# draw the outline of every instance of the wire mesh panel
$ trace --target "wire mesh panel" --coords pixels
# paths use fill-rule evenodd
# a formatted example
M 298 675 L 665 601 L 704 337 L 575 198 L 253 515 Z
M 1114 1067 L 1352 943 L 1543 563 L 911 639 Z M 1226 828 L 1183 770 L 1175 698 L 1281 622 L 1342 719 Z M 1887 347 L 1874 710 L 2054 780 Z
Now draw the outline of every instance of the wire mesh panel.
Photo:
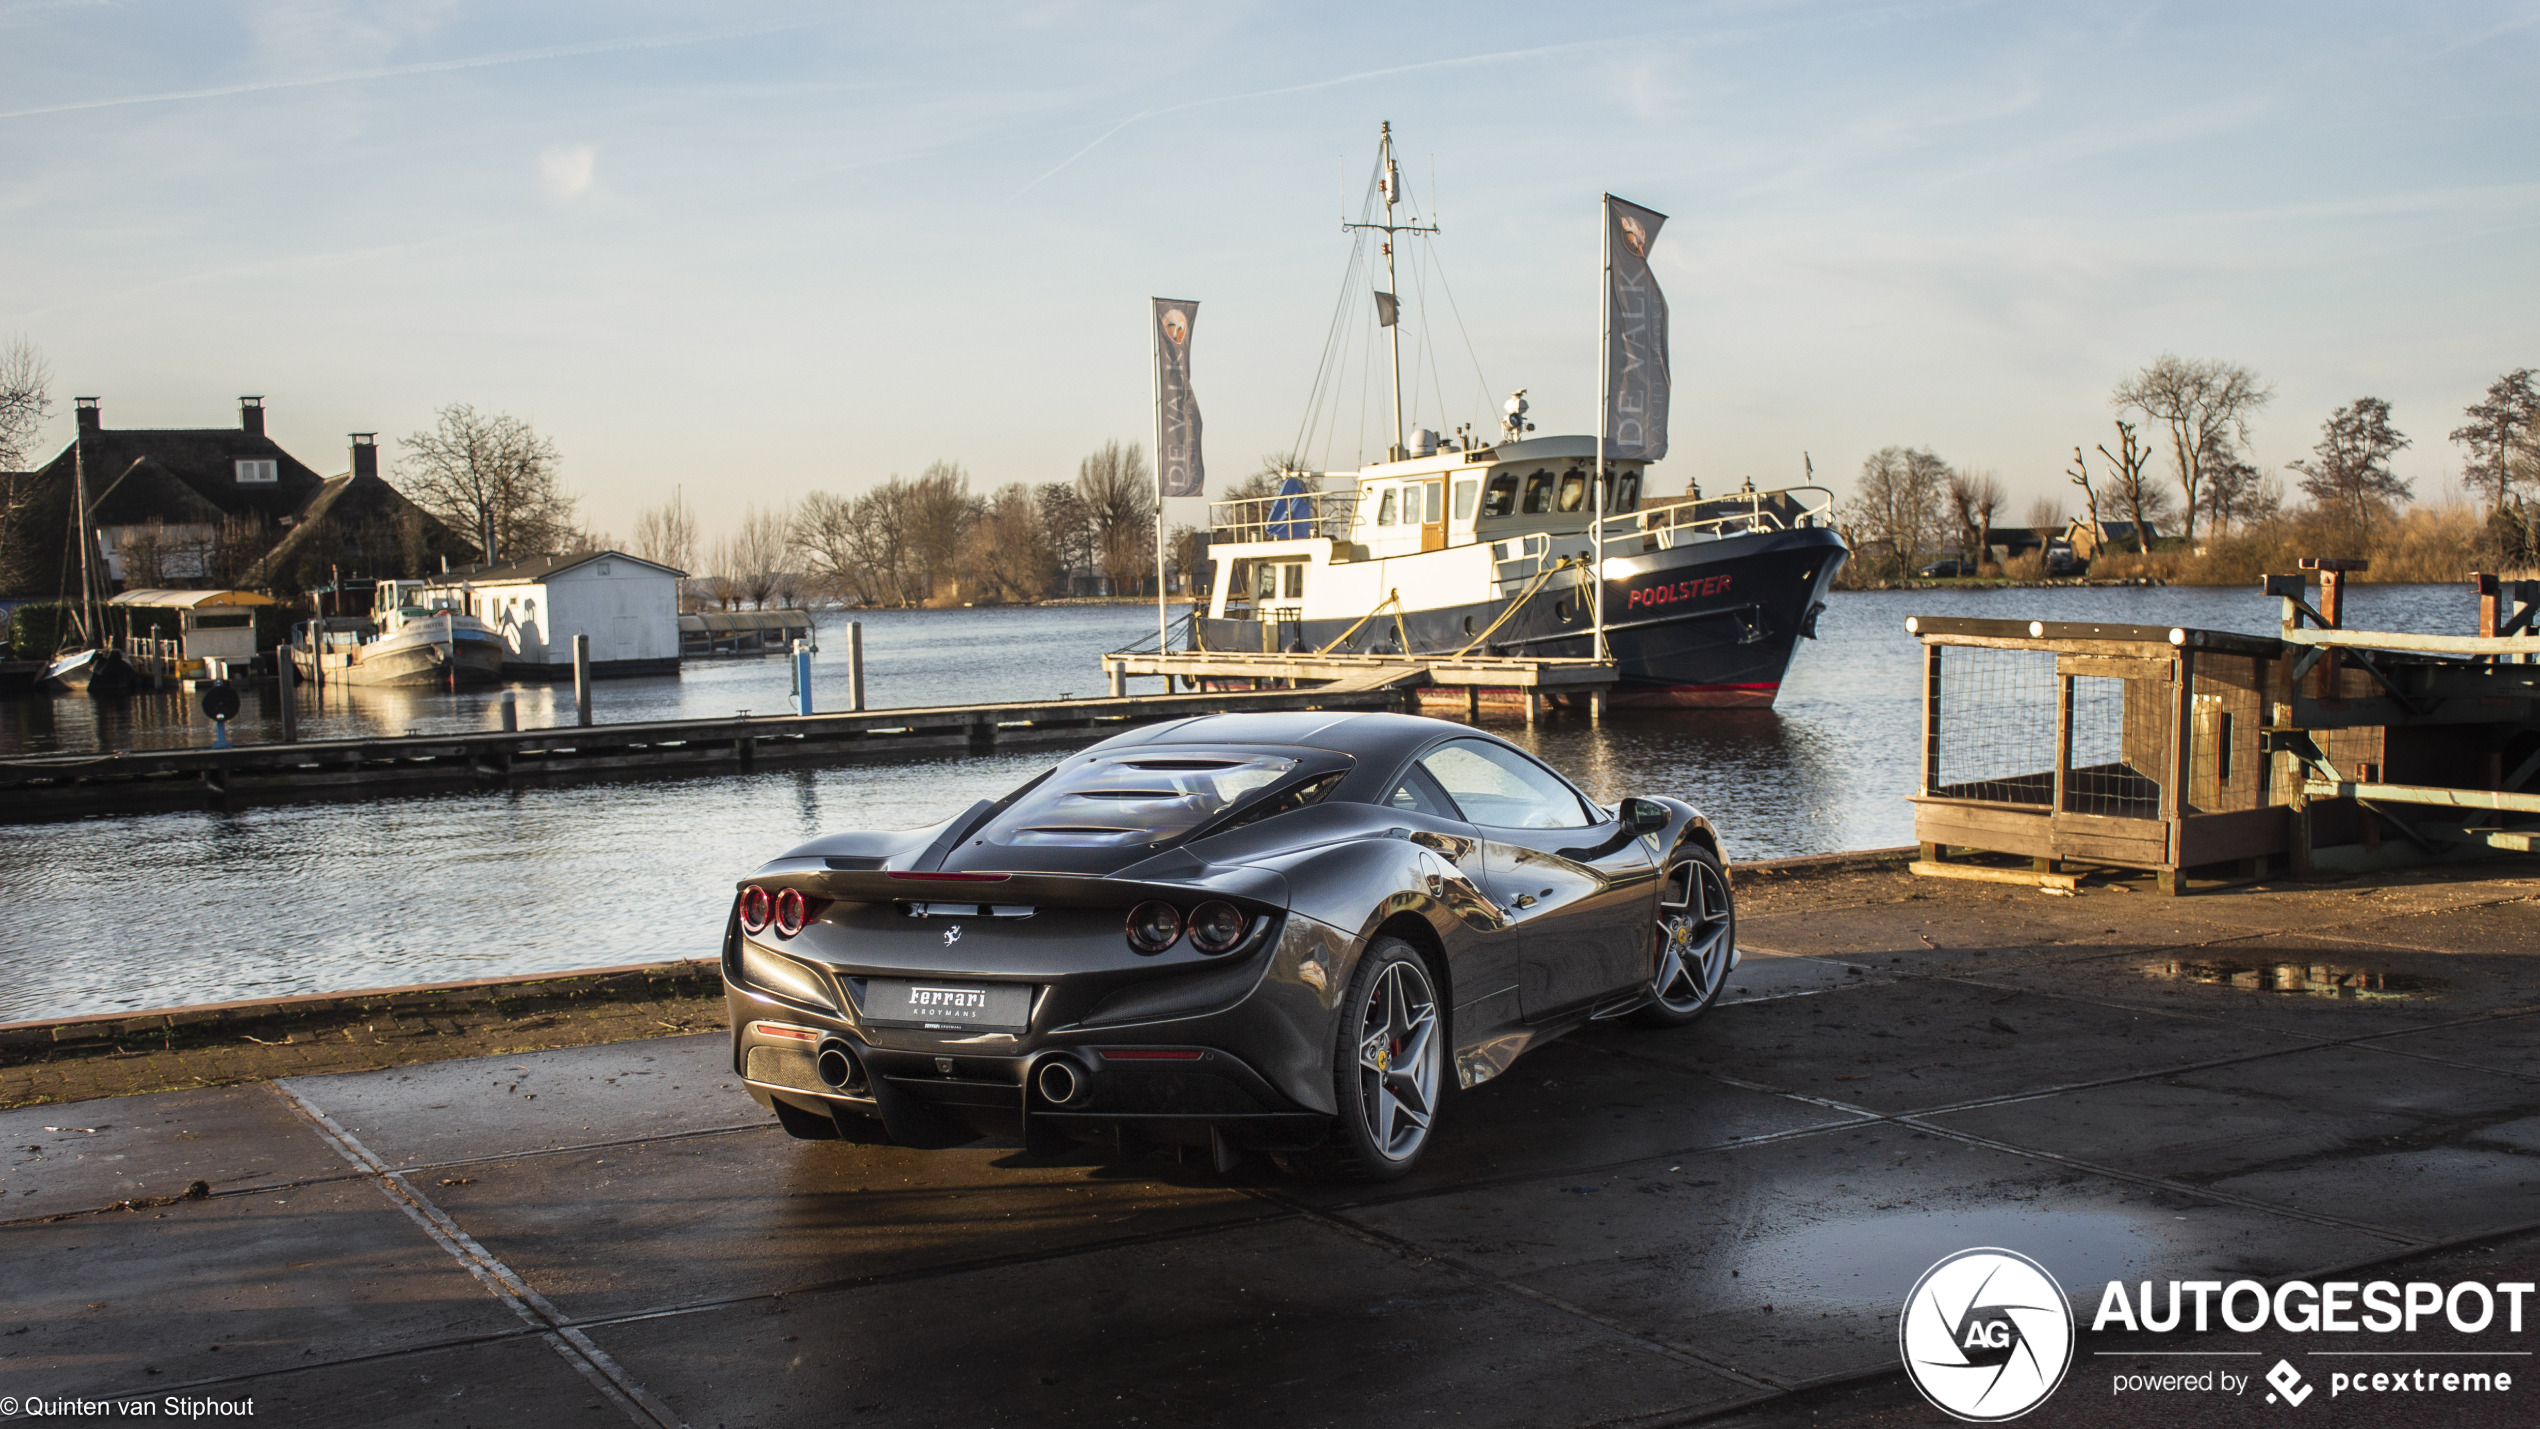
M 2072 741 L 2064 807 L 2065 812 L 2114 817 L 2150 819 L 2160 817 L 2161 790 L 2159 774 L 2168 767 L 2170 703 L 2170 685 L 2166 680 L 2073 676 Z
M 1931 794 L 1946 798 L 2044 806 L 2052 803 L 2056 723 L 2056 672 L 2053 652 L 1960 646 L 1933 646 L 1940 657 L 1936 748 L 1930 782 Z

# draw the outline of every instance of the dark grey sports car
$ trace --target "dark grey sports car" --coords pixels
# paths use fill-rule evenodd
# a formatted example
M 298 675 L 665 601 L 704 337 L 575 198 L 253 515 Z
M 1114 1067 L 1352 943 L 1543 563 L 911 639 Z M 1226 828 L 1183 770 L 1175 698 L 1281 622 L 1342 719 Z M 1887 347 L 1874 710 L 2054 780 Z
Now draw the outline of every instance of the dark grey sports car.
M 1703 1013 L 1736 961 L 1733 909 L 1717 834 L 1695 809 L 1669 797 L 1630 798 L 1608 811 L 1510 743 L 1463 725 L 1394 714 L 1217 715 L 1141 728 L 1093 746 L 1012 792 L 926 830 L 835 834 L 794 848 L 743 881 L 727 929 L 723 962 L 736 1071 L 793 1135 L 936 1146 L 1018 1134 L 1035 1151 L 1059 1151 L 1078 1138 L 1128 1136 L 1210 1148 L 1221 1169 L 1256 1147 L 1316 1174 L 1383 1178 L 1408 1171 L 1426 1147 L 1450 1075 L 1465 1088 L 1500 1074 L 1528 1047 L 1593 1020 L 1621 1017 L 1672 1028 Z

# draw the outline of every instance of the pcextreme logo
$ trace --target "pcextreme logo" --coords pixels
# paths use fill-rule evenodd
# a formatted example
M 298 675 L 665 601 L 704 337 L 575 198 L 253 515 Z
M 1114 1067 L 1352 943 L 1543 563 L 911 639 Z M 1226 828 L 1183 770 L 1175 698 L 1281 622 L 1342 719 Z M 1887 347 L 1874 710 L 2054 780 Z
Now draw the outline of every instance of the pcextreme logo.
M 1996 1422 L 2019 1418 L 2046 1400 L 2063 1380 L 2073 1359 L 2075 1332 L 2072 1314 L 2059 1285 L 2043 1266 L 2016 1252 L 1988 1247 L 1961 1251 L 1933 1265 L 1914 1285 L 1899 1321 L 1900 1351 L 1906 1371 L 1920 1392 L 1941 1411 L 1970 1422 Z

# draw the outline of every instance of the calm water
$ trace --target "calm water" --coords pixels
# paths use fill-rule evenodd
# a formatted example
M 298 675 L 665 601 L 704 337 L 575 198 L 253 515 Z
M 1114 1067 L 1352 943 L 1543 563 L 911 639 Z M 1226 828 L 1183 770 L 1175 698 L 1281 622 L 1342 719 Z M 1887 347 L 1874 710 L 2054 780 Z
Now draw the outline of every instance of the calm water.
M 823 830 L 922 826 L 1012 786 L 1053 760 L 1045 753 L 519 791 L 0 826 L 0 1021 L 713 955 L 732 881 L 772 853 Z M 1901 628 L 1908 613 L 2175 624 L 2271 633 L 2275 604 L 2243 591 L 2169 588 L 1838 594 L 1771 711 L 1615 716 L 1604 725 L 1492 723 L 1608 800 L 1639 792 L 1679 794 L 1707 810 L 1741 858 L 1765 858 L 1908 843 L 1918 648 Z M 1152 608 L 864 613 L 870 704 L 939 705 L 1100 691 L 1099 653 L 1153 634 Z M 120 701 L 0 700 L 0 752 L 208 741 L 208 729 L 177 695 Z M 682 676 L 599 683 L 595 717 L 604 721 L 786 710 L 791 682 L 784 661 L 694 662 Z M 329 694 L 327 710 L 303 718 L 306 734 L 493 727 L 492 695 Z M 2475 604 L 2462 585 L 2358 588 L 2347 618 L 2357 627 L 2469 633 Z M 525 726 L 571 720 L 571 687 L 517 686 Z M 829 663 L 814 675 L 819 707 L 843 706 L 843 668 Z M 238 737 L 272 738 L 252 698 Z M 842 617 L 824 622 L 826 649 L 843 650 Z

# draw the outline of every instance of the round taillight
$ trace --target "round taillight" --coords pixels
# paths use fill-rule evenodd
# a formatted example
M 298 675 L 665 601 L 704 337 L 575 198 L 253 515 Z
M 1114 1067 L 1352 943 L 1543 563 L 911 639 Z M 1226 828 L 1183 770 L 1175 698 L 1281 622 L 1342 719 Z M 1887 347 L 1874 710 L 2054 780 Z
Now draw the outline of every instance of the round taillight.
M 1182 925 L 1180 912 L 1171 905 L 1160 901 L 1148 901 L 1136 906 L 1129 915 L 1126 927 L 1126 936 L 1133 948 L 1142 953 L 1159 953 L 1170 947 L 1179 937 Z
M 1248 922 L 1241 911 L 1229 903 L 1221 901 L 1211 901 L 1202 904 L 1192 912 L 1189 924 L 1191 940 L 1200 951 L 1211 954 L 1222 953 L 1231 949 L 1241 940 Z
M 763 931 L 769 925 L 772 909 L 772 900 L 766 889 L 757 885 L 749 885 L 743 889 L 739 897 L 739 913 L 741 924 L 746 932 L 753 934 Z
M 807 913 L 806 899 L 798 890 L 788 888 L 777 893 L 773 901 L 773 919 L 776 929 L 781 936 L 789 938 L 800 933 L 805 925 Z

